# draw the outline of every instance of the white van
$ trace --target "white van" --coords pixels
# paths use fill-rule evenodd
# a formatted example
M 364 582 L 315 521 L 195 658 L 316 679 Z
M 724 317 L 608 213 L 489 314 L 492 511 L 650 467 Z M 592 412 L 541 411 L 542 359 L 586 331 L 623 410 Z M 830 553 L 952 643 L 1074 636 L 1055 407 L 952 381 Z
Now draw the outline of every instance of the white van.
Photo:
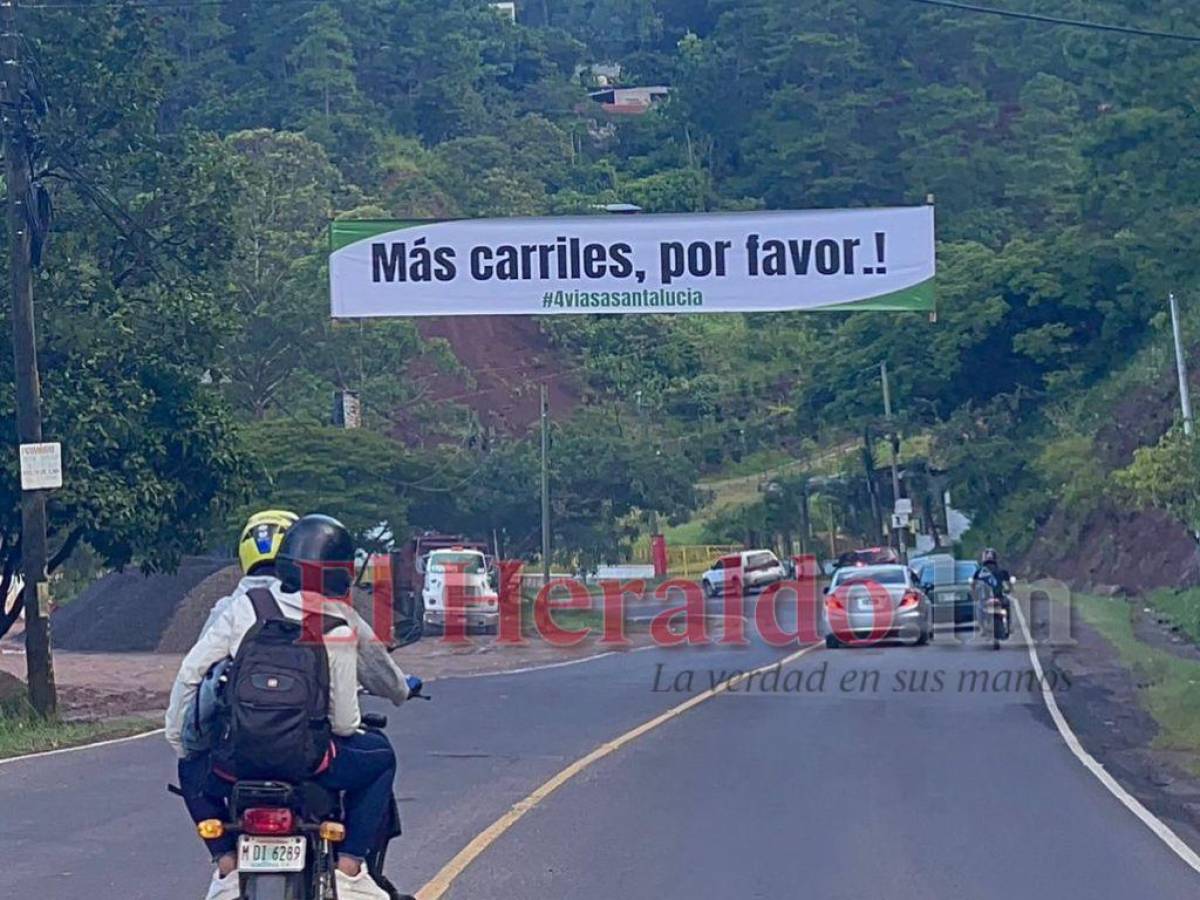
M 471 630 L 495 631 L 499 620 L 498 595 L 489 583 L 487 562 L 483 552 L 461 547 L 433 550 L 424 558 L 424 579 L 422 592 L 425 624 L 433 630 L 441 630 L 445 626 L 448 597 L 461 597 L 467 628 Z
M 735 577 L 740 579 L 740 590 L 745 591 L 761 590 L 772 584 L 782 581 L 787 577 L 783 564 L 770 549 L 744 551 L 730 556 L 740 558 L 740 571 Z M 721 557 L 702 576 L 701 585 L 705 595 L 710 598 L 715 598 L 723 594 L 726 577 L 725 561 L 731 557 Z

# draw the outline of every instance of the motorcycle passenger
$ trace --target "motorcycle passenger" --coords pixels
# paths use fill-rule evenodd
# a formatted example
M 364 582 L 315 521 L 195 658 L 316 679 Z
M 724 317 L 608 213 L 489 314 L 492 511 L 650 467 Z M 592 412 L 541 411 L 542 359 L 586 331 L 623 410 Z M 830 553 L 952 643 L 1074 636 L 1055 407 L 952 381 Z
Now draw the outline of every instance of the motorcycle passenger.
M 264 551 L 249 552 L 250 568 L 274 551 L 275 577 L 261 577 L 262 567 L 249 573 L 252 587 L 240 585 L 222 604 L 183 662 L 175 683 L 166 720 L 166 737 L 182 760 L 179 777 L 192 819 L 228 818 L 223 799 L 213 796 L 208 759 L 191 760 L 183 743 L 184 718 L 209 668 L 228 658 L 235 660 L 246 636 L 259 625 L 261 609 L 268 604 L 274 616 L 306 624 L 315 604 L 325 624 L 318 642 L 328 662 L 327 717 L 331 741 L 313 772 L 313 781 L 343 794 L 346 833 L 335 868 L 336 889 L 341 900 L 387 900 L 388 895 L 372 880 L 364 862 L 391 808 L 396 759 L 389 741 L 380 731 L 360 732 L 361 714 L 358 701 L 357 646 L 347 599 L 353 576 L 354 545 L 350 533 L 337 521 L 325 516 L 311 515 L 294 522 Z M 217 864 L 207 896 L 208 900 L 236 900 L 240 895 L 234 835 L 207 842 Z M 304 581 L 306 570 L 320 579 L 318 591 Z
M 1011 600 L 1008 593 L 1010 575 L 1008 571 L 1000 567 L 997 551 L 992 548 L 987 548 L 981 554 L 980 565 L 973 577 L 973 582 L 980 582 L 986 585 L 991 591 L 992 597 L 1001 601 L 1005 611 L 1005 622 L 1011 621 Z M 1008 634 L 999 636 L 1003 639 L 1007 639 Z

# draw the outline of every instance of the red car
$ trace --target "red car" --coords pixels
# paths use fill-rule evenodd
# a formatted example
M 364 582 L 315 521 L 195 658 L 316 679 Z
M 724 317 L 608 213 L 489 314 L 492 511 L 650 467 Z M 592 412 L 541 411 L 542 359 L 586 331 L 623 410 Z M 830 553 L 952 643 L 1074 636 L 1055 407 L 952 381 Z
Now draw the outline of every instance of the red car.
M 897 551 L 890 547 L 874 547 L 854 550 L 842 554 L 837 558 L 836 568 L 851 566 L 857 567 L 878 565 L 899 564 L 901 560 Z

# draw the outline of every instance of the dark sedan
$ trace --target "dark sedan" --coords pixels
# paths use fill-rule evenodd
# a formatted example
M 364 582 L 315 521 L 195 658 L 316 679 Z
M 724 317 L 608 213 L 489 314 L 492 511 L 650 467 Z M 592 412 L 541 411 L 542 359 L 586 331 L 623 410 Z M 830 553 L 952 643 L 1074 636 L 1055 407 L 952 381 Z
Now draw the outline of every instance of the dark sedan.
M 972 579 L 979 566 L 975 561 L 957 560 L 948 555 L 932 555 L 911 561 L 910 565 L 933 600 L 934 626 L 969 626 L 975 622 L 975 603 L 972 593 Z

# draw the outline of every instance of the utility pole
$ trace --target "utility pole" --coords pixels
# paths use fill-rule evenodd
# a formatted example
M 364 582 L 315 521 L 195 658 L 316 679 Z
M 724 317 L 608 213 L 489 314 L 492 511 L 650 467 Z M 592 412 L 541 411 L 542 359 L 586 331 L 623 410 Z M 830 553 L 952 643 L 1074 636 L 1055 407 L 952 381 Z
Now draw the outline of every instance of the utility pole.
M 541 460 L 541 518 L 542 542 L 543 586 L 550 583 L 550 565 L 551 543 L 549 485 L 548 460 L 549 429 L 548 414 L 548 398 L 546 384 L 542 383 L 540 387 Z
M 1177 300 L 1173 292 L 1168 295 L 1172 322 L 1173 335 L 1184 431 L 1185 435 L 1189 437 L 1193 435 L 1193 417 L 1185 358 Z
M 880 366 L 885 414 L 891 431 L 891 470 L 894 501 L 898 501 L 900 497 L 900 484 L 898 463 L 899 449 L 899 437 L 892 418 L 889 377 L 886 362 L 881 362 Z M 902 561 L 906 561 L 906 546 L 905 529 L 896 527 L 892 524 L 897 536 L 899 551 Z M 892 510 L 895 516 L 895 502 Z
M 18 437 L 19 444 L 42 442 L 42 423 L 33 301 L 31 211 L 31 171 L 23 113 L 23 74 L 16 18 L 16 0 L 0 0 L 0 60 L 3 66 L 0 100 L 2 110 L 6 184 L 12 330 Z M 56 711 L 56 693 L 52 661 L 46 585 L 47 539 L 45 492 L 40 490 L 23 490 L 21 545 L 28 691 L 31 705 L 39 715 L 50 716 Z

